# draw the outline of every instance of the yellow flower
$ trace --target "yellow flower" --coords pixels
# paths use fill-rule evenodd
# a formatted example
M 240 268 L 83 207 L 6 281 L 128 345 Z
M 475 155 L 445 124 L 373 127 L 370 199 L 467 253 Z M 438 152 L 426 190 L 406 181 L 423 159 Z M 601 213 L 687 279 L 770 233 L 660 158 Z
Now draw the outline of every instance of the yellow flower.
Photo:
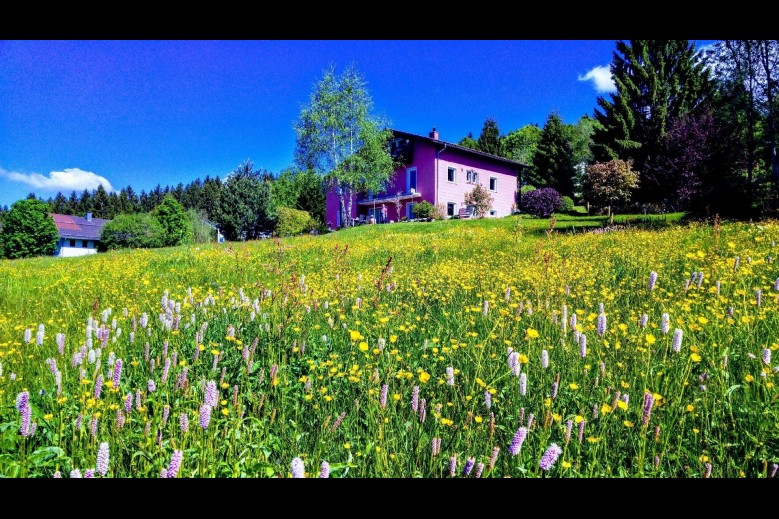
M 692 353 L 690 356 L 691 360 L 696 363 L 701 361 L 702 359 L 702 357 L 697 353 Z
M 656 338 L 651 334 L 646 334 L 645 339 L 647 344 L 650 345 L 654 344 L 656 342 Z
M 362 341 L 362 342 L 359 343 L 359 347 L 360 351 L 368 351 L 369 347 L 367 342 Z
M 477 423 L 481 423 L 483 422 L 483 418 L 479 415 L 477 415 L 474 417 L 474 421 Z
M 567 461 L 563 461 L 562 463 L 562 467 L 565 468 L 569 468 L 571 467 L 571 463 Z
M 226 382 L 221 382 L 223 383 L 219 386 L 223 389 L 225 389 L 229 388 L 229 384 Z
M 540 337 L 539 336 L 539 332 L 536 330 L 532 328 L 528 328 L 526 331 L 526 337 L 531 339 Z
M 587 441 L 590 443 L 596 443 L 600 441 L 600 439 L 599 437 L 595 437 L 591 436 L 587 438 Z
M 704 325 L 708 323 L 709 321 L 706 317 L 700 316 L 697 319 L 698 323 L 699 323 L 702 325 Z
M 427 383 L 430 379 L 431 375 L 428 373 L 424 371 L 422 371 L 419 375 L 419 379 L 421 383 Z
M 226 408 L 222 408 L 221 413 L 226 416 L 229 415 L 229 409 L 225 407 Z
M 621 400 L 620 400 L 617 405 L 617 407 L 623 410 L 627 410 L 628 408 L 628 404 L 625 402 Z
M 351 330 L 349 332 L 351 341 L 356 341 L 360 339 L 361 337 L 361 335 L 359 331 Z
M 574 383 L 570 383 L 569 386 L 570 389 L 573 390 L 577 390 L 579 388 L 578 384 Z
M 583 416 L 579 415 L 576 415 L 574 419 L 574 422 L 577 424 L 581 423 L 584 419 Z
M 699 458 L 699 460 L 703 463 L 705 463 L 709 461 L 709 457 L 706 455 L 701 455 Z
M 689 412 L 693 412 L 695 409 L 694 405 L 690 404 L 689 403 L 686 407 L 686 410 Z
M 348 442 L 347 441 L 344 445 L 344 448 L 347 450 L 349 450 L 351 447 L 350 443 Z
M 746 382 L 750 382 L 754 381 L 754 377 L 750 374 L 747 374 L 744 378 L 744 379 Z
M 611 406 L 607 404 L 603 404 L 600 410 L 601 414 L 607 414 L 611 412 Z
M 634 423 L 626 420 L 623 423 L 626 427 L 631 428 L 634 426 Z
M 521 364 L 527 364 L 529 361 L 529 359 L 527 355 L 525 354 L 520 354 L 518 357 L 518 362 Z
M 397 340 L 397 335 L 390 335 L 390 343 L 395 343 Z
M 399 401 L 401 399 L 401 395 L 397 393 L 395 393 L 392 395 L 393 401 Z
M 43 416 L 45 417 L 42 417 L 46 420 L 51 420 L 53 418 L 53 414 L 50 413 Z

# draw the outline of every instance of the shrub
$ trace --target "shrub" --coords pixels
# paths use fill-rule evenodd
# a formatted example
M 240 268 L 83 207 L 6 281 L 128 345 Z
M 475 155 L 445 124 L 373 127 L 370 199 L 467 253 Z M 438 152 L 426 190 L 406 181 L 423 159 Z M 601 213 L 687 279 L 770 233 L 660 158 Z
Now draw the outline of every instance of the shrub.
M 465 205 L 474 207 L 478 218 L 483 218 L 491 208 L 494 199 L 487 189 L 479 183 L 471 192 L 465 194 L 464 201 Z
M 575 205 L 574 201 L 571 197 L 567 196 L 562 196 L 562 205 L 559 211 L 566 213 L 573 213 L 575 209 Z
M 520 192 L 522 194 L 528 193 L 528 192 L 536 190 L 536 187 L 528 184 L 521 187 Z
M 276 233 L 279 237 L 294 236 L 306 232 L 308 232 L 317 227 L 316 222 L 307 211 L 299 210 L 280 206 L 277 210 Z
M 418 219 L 425 219 L 430 218 L 434 208 L 433 204 L 425 200 L 420 202 L 413 205 L 412 209 L 413 215 Z
M 148 213 L 139 213 L 135 214 L 120 214 L 103 226 L 101 233 L 101 238 L 97 248 L 104 251 L 125 248 L 154 248 L 164 246 L 166 235 L 165 229 L 157 219 Z
M 442 204 L 438 204 L 433 207 L 430 216 L 433 220 L 442 220 L 447 217 L 446 210 Z
M 5 215 L 0 240 L 3 244 L 5 258 L 14 259 L 53 254 L 56 250 L 59 234 L 53 219 L 49 214 L 49 204 L 37 199 L 24 199 L 14 203 L 9 212 Z
M 526 193 L 522 195 L 522 206 L 523 210 L 532 215 L 537 217 L 546 218 L 550 216 L 553 212 L 559 211 L 563 204 L 562 198 L 558 191 L 553 188 L 541 188 Z
M 159 205 L 152 211 L 152 215 L 159 221 L 165 231 L 164 241 L 164 245 L 169 246 L 175 246 L 190 242 L 192 231 L 192 225 L 191 220 L 181 204 L 172 195 L 167 195 Z

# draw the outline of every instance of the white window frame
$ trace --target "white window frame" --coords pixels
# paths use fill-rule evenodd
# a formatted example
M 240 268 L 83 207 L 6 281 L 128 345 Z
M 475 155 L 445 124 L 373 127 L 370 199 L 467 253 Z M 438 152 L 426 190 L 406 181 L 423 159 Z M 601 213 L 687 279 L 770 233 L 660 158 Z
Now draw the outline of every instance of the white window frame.
M 454 167 L 448 167 L 447 172 L 447 181 L 451 183 L 456 183 L 457 171 L 458 170 Z M 454 173 L 452 174 L 453 180 L 449 180 L 449 174 L 450 172 Z
M 495 192 L 497 192 L 498 178 L 493 176 L 489 177 L 490 180 L 489 185 L 489 190 Z M 492 186 L 493 184 L 493 179 L 494 181 L 494 190 Z

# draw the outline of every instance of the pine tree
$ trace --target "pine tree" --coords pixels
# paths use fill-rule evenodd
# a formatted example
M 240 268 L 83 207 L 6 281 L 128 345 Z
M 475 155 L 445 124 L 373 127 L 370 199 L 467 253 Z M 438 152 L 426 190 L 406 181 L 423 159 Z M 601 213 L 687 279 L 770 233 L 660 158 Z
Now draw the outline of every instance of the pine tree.
M 575 171 L 574 164 L 574 154 L 568 132 L 559 115 L 551 112 L 542 130 L 539 142 L 533 159 L 534 169 L 534 180 L 539 186 L 554 187 L 562 196 L 573 196 Z
M 698 108 L 708 100 L 711 90 L 708 71 L 699 57 L 694 44 L 686 40 L 622 40 L 617 42 L 610 69 L 617 89 L 611 96 L 611 101 L 599 95 L 594 115 L 600 125 L 596 126 L 593 136 L 593 153 L 596 161 L 605 162 L 613 159 L 632 160 L 636 170 L 646 173 L 650 172 L 671 119 L 682 116 Z M 641 182 L 637 197 L 645 201 L 658 201 L 660 195 L 652 190 L 651 183 Z
M 494 155 L 500 155 L 501 149 L 501 138 L 499 129 L 496 120 L 492 118 L 486 118 L 479 137 L 477 141 L 477 149 L 482 152 Z

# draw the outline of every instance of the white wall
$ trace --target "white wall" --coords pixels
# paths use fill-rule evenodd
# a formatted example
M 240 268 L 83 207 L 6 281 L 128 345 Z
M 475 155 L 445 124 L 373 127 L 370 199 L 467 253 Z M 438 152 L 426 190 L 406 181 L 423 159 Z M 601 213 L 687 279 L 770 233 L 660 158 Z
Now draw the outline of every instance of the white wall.
M 67 257 L 82 256 L 97 253 L 97 249 L 91 248 L 68 247 L 62 247 L 60 248 L 58 256 L 63 257 Z

